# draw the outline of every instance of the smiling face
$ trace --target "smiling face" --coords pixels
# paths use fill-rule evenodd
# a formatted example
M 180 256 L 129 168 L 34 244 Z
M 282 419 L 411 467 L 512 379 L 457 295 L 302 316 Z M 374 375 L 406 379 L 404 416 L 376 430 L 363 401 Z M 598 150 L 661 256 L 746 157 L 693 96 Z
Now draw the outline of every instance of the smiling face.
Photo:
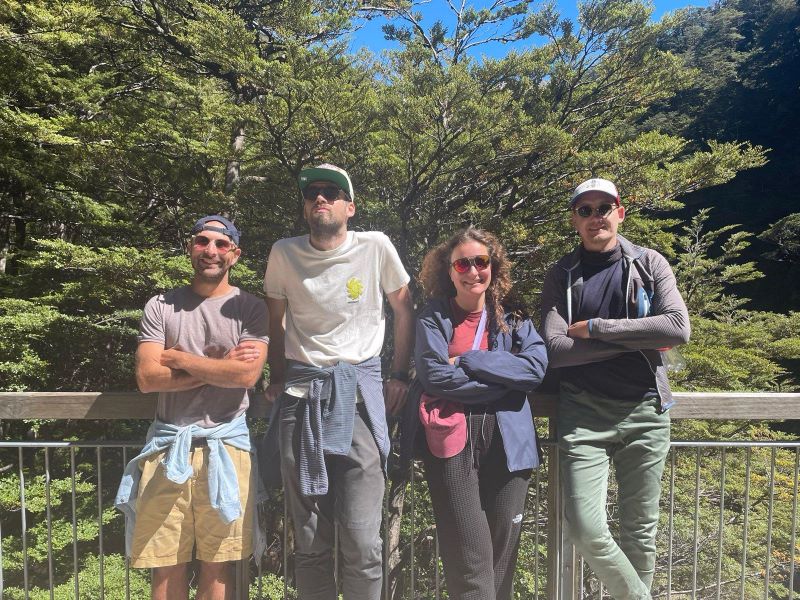
M 208 230 L 202 230 L 196 234 L 190 243 L 190 256 L 195 275 L 195 279 L 202 282 L 215 283 L 225 279 L 229 270 L 238 260 L 242 250 L 235 246 L 227 235 L 216 231 Z M 225 228 L 224 224 L 212 220 L 207 226 Z M 226 241 L 227 249 L 217 247 L 217 240 Z
M 462 305 L 471 305 L 478 299 L 482 299 L 492 280 L 492 269 L 491 262 L 484 270 L 478 270 L 475 264 L 471 264 L 466 272 L 460 273 L 452 266 L 453 262 L 461 258 L 468 258 L 489 255 L 489 251 L 485 245 L 473 240 L 469 240 L 458 245 L 451 251 L 449 274 L 456 291 L 456 300 L 461 299 L 465 301 Z
M 591 191 L 581 195 L 575 203 L 572 212 L 572 222 L 581 239 L 585 249 L 594 252 L 605 252 L 613 249 L 617 243 L 617 230 L 620 223 L 624 220 L 625 210 L 623 206 L 616 206 L 616 200 L 605 193 L 598 191 Z M 606 216 L 600 216 L 597 209 L 602 205 L 610 205 L 614 206 Z M 592 212 L 591 216 L 585 217 L 580 216 L 576 211 L 583 206 L 591 208 Z

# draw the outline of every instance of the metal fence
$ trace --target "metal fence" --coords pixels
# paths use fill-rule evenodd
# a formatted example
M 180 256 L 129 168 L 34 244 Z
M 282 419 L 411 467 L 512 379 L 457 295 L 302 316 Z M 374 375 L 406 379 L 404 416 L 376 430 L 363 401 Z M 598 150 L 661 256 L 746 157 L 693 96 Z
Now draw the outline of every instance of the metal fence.
M 746 441 L 673 441 L 664 474 L 656 574 L 652 592 L 653 597 L 677 600 L 722 598 L 743 600 L 800 598 L 800 550 L 797 537 L 798 517 L 798 466 L 800 462 L 800 442 Z M 567 572 L 570 564 L 578 563 L 574 579 L 565 573 L 564 598 L 611 598 L 579 557 L 572 554 L 564 562 Z M 612 485 L 608 509 L 612 524 L 617 518 Z
M 798 474 L 800 470 L 800 441 L 673 441 L 663 480 L 662 509 L 653 597 L 672 599 L 800 599 L 798 527 Z M 124 519 L 112 506 L 122 467 L 136 454 L 142 442 L 1 441 L 0 446 L 0 592 L 3 598 L 66 599 L 70 598 L 127 599 L 149 598 L 149 572 L 129 569 L 124 557 Z M 545 461 L 531 478 L 515 587 L 516 597 L 536 599 L 601 599 L 610 597 L 572 548 L 560 516 L 557 453 L 550 438 L 543 442 Z M 385 599 L 447 597 L 427 491 L 417 464 L 403 490 L 405 514 L 399 520 L 399 536 L 389 531 L 389 493 L 387 497 Z M 271 545 L 263 560 L 239 566 L 239 598 L 291 598 L 291 531 L 283 526 L 288 520 L 279 496 L 264 515 Z M 609 489 L 608 513 L 613 528 L 618 520 L 613 477 Z M 800 419 L 800 394 L 787 406 Z M 0 394 L 0 418 L 4 416 Z

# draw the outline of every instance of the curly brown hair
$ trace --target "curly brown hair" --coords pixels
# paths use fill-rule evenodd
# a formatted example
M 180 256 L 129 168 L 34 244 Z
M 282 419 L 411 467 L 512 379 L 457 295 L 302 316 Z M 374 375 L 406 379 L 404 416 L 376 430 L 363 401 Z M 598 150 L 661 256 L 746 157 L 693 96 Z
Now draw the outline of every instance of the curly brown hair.
M 430 250 L 423 260 L 419 279 L 426 297 L 452 298 L 456 296 L 456 291 L 449 274 L 451 267 L 451 254 L 458 245 L 471 241 L 477 242 L 485 246 L 491 259 L 492 279 L 486 291 L 486 302 L 490 323 L 496 331 L 508 332 L 508 328 L 505 322 L 503 302 L 511 289 L 511 264 L 501 243 L 494 235 L 483 229 L 469 227 L 455 233 L 451 238 Z

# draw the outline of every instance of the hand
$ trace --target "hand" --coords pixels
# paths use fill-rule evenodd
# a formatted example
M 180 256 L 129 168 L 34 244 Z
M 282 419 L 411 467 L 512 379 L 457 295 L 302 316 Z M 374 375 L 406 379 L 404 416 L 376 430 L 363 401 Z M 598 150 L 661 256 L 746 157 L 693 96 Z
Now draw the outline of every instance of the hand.
M 449 357 L 448 361 L 451 365 L 455 365 L 455 363 L 459 356 Z
M 279 399 L 281 395 L 284 391 L 284 383 L 270 383 L 267 387 L 264 393 L 266 404 L 270 407 Z
M 172 348 L 163 350 L 160 356 L 160 364 L 168 368 L 180 370 L 184 369 L 185 363 L 185 359 L 189 355 L 178 346 Z
M 225 355 L 224 359 L 237 360 L 245 362 L 251 362 L 259 357 L 259 352 L 254 344 L 249 342 L 243 342 L 233 348 Z
M 590 336 L 589 332 L 588 321 L 580 321 L 576 322 L 569 326 L 567 333 L 568 336 L 575 339 L 588 339 Z
M 395 415 L 402 409 L 405 404 L 408 388 L 408 383 L 396 379 L 390 378 L 384 382 L 384 397 L 386 409 L 389 414 Z

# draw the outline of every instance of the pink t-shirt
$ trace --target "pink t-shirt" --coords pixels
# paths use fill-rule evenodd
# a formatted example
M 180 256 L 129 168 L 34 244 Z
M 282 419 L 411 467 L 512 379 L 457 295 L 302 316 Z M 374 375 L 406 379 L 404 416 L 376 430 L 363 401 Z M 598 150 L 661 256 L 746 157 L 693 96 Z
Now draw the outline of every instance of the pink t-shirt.
M 436 397 L 423 392 L 419 409 L 419 417 L 425 431 L 429 449 L 434 456 L 441 458 L 448 458 L 456 455 L 466 447 L 467 428 L 463 405 L 459 402 Z M 466 312 L 451 299 L 450 304 L 453 315 L 454 334 L 448 346 L 448 356 L 452 358 L 472 350 L 483 311 Z M 479 350 L 488 350 L 488 328 L 484 328 L 479 346 Z
M 453 320 L 454 330 L 452 339 L 448 346 L 449 359 L 458 356 L 472 350 L 475 337 L 481 317 L 482 311 L 466 312 L 457 305 L 455 301 L 451 299 L 450 303 L 453 314 Z M 485 327 L 479 347 L 480 350 L 488 350 L 488 327 Z

